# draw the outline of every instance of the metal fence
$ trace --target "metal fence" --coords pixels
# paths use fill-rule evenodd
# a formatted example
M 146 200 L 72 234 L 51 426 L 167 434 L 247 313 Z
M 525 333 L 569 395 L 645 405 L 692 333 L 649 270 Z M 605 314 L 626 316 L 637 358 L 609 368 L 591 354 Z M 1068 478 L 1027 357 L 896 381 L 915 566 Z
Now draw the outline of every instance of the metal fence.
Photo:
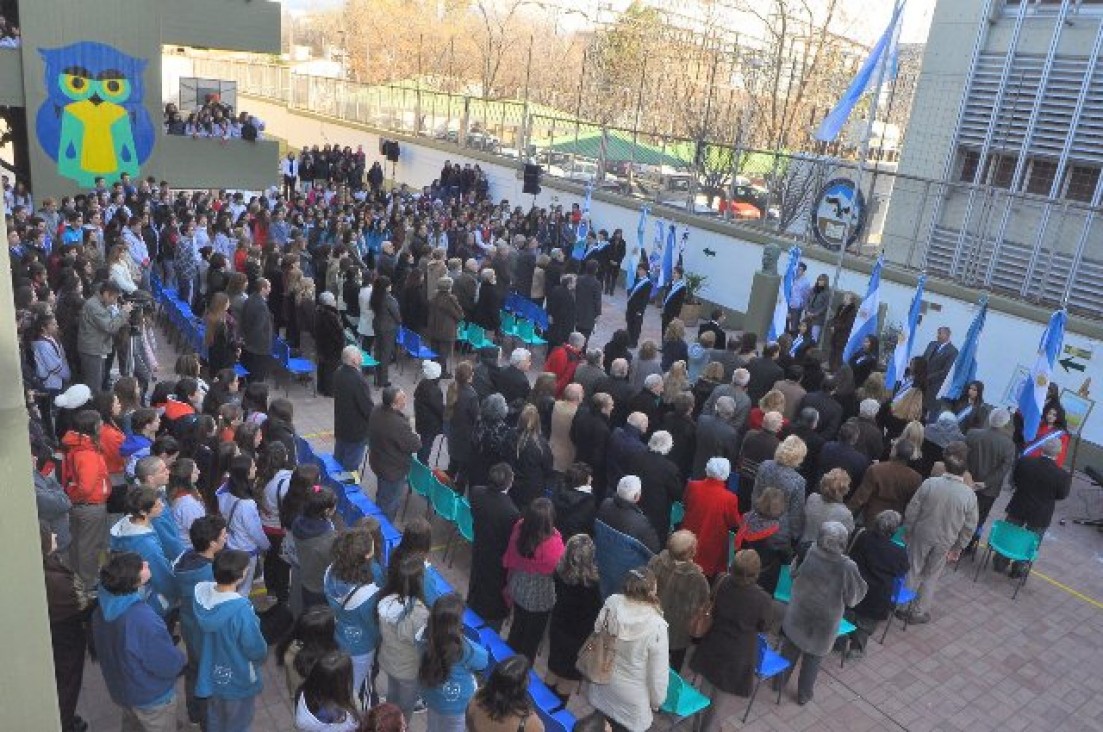
M 701 217 L 739 219 L 738 223 L 810 244 L 813 202 L 825 180 L 837 177 L 857 178 L 857 162 L 816 155 L 744 148 L 731 141 L 701 141 L 606 126 L 517 100 L 492 100 L 403 86 L 369 86 L 350 81 L 290 74 L 289 68 L 213 60 L 196 60 L 197 75 L 235 80 L 243 92 L 284 102 L 290 107 L 408 135 L 428 137 L 503 158 L 503 162 L 535 159 L 549 176 L 594 183 L 598 188 L 647 201 L 676 206 Z M 873 257 L 882 252 L 889 263 L 912 270 L 921 270 L 969 287 L 989 290 L 1045 306 L 1067 305 L 1072 312 L 1090 319 L 1103 319 L 1103 227 L 1099 208 L 992 187 L 900 175 L 890 163 L 865 168 L 860 183 L 868 207 L 859 256 Z M 747 207 L 731 207 L 731 202 L 752 202 L 761 218 Z

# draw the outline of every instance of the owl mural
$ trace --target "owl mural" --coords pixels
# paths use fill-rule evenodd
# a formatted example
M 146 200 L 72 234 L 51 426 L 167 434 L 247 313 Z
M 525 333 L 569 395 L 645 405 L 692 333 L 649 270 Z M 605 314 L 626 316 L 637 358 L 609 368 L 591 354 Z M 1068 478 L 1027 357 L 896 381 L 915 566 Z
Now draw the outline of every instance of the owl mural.
M 110 183 L 125 172 L 136 178 L 151 153 L 155 140 L 155 129 L 143 104 L 144 85 L 143 76 L 148 61 L 125 54 L 110 46 L 95 42 L 82 42 L 55 49 L 38 49 L 44 61 L 47 98 L 38 110 L 36 124 L 38 140 L 48 156 L 57 162 L 59 175 L 74 180 L 83 188 L 93 188 L 95 177 L 102 176 Z

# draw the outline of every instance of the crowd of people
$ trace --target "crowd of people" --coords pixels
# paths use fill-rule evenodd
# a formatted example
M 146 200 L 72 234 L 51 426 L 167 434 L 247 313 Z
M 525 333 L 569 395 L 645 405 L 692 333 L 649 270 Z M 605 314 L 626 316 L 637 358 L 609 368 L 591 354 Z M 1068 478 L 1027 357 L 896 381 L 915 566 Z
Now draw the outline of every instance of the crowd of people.
M 846 362 L 831 353 L 841 323 L 826 321 L 825 281 L 809 285 L 779 342 L 760 345 L 755 334 L 727 332 L 719 309 L 690 338 L 679 311 L 685 290 L 680 269 L 664 292 L 655 291 L 644 265 L 627 296 L 625 323 L 603 346 L 591 342 L 604 295 L 615 291 L 626 251 L 622 234 L 597 229 L 576 247 L 580 211 L 495 205 L 476 168 L 449 164 L 435 183 L 420 190 L 376 185 L 360 151 L 327 147 L 288 157 L 282 186 L 257 195 L 173 192 L 165 181 L 124 179 L 80 195 L 12 207 L 8 229 L 63 730 L 87 729 L 76 713 L 89 632 L 109 691 L 124 716 L 124 729 L 175 730 L 175 679 L 183 673 L 188 720 L 208 730 L 249 730 L 270 644 L 284 670 L 298 730 L 400 730 L 416 710 L 427 709 L 429 730 L 542 730 L 525 688 L 547 633 L 547 684 L 565 700 L 580 691 L 596 711 L 576 728 L 646 730 L 666 697 L 669 668 L 683 673 L 712 698 L 704 728 L 718 729 L 753 688 L 759 632 L 780 632 L 780 652 L 799 669 L 797 702 L 810 702 L 821 662 L 834 648 L 854 659 L 894 610 L 914 625 L 931 621 L 937 580 L 947 563 L 973 551 L 1005 482 L 1015 487 L 1007 519 L 1043 535 L 1071 479 L 1061 468 L 1068 440 L 1056 395 L 1047 404 L 1039 437 L 1026 444 L 1007 410 L 989 405 L 977 381 L 952 405 L 935 399 L 951 335 L 943 328 L 894 391 L 886 390 L 875 337 Z M 431 524 L 412 518 L 386 561 L 376 519 L 345 527 L 315 465 L 297 463 L 294 404 L 269 395 L 274 337 L 316 361 L 319 394 L 334 397 L 334 458 L 350 473 L 369 467 L 381 511 L 397 520 L 415 457 L 433 466 L 447 446 L 448 466 L 439 477 L 470 500 L 475 538 L 466 600 L 436 587 L 429 565 Z M 203 348 L 161 368 L 151 292 L 170 287 L 203 319 Z M 513 347 L 503 361 L 502 307 L 512 295 L 546 308 L 548 353 L 538 374 L 529 348 Z M 423 362 L 413 398 L 389 379 L 400 327 L 419 334 L 437 356 Z M 485 674 L 488 653 L 462 632 L 466 607 L 505 635 L 516 655 Z M 479 325 L 494 342 L 468 355 L 456 338 L 460 321 Z M 904 576 L 919 597 L 908 607 L 895 608 L 892 591 Z M 640 338 L 652 303 L 660 312 L 661 342 Z M 601 644 L 609 651 L 601 675 L 579 660 Z M 783 609 L 772 598 L 786 573 L 793 582 Z M 858 628 L 840 645 L 835 637 L 844 616 Z M 1025 568 L 996 563 L 1015 577 Z M 379 362 L 367 375 L 364 353 Z
M 197 108 L 185 117 L 173 102 L 165 105 L 162 129 L 165 134 L 177 136 L 187 136 L 195 138 L 210 138 L 222 140 L 239 139 L 252 142 L 262 139 L 265 126 L 263 121 L 245 111 L 235 114 L 231 106 L 222 102 L 217 95 L 211 95 Z

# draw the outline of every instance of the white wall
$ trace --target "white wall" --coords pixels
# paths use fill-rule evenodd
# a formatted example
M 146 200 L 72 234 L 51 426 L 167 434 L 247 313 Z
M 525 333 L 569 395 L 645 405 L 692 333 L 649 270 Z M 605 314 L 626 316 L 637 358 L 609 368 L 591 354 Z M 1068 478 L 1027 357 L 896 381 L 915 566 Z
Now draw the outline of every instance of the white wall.
M 690 226 L 689 245 L 685 254 L 685 268 L 709 276 L 702 297 L 732 310 L 747 312 L 754 272 L 760 267 L 762 247 L 756 243 Z M 985 383 L 987 400 L 998 404 L 1017 365 L 1029 366 L 1034 362 L 1045 323 L 1016 317 L 990 308 L 979 348 L 978 378 Z M 268 133 L 286 140 L 292 147 L 317 144 L 363 145 L 370 159 L 378 158 L 378 135 L 339 124 L 296 115 L 281 105 L 242 95 L 241 106 L 265 120 Z M 929 310 L 918 328 L 917 348 L 923 348 L 933 338 L 938 327 L 946 324 L 953 330 L 955 342 L 960 344 L 971 322 L 975 303 L 928 292 L 924 299 L 942 311 Z M 436 179 L 445 160 L 465 160 L 459 151 L 446 151 L 426 146 L 402 143 L 400 160 L 396 167 L 397 180 L 420 188 Z M 1069 331 L 1065 344 L 1092 351 L 1096 356 L 1087 362 L 1087 371 L 1066 373 L 1059 367 L 1055 378 L 1061 386 L 1076 390 L 1088 376 L 1094 384 L 1103 384 L 1103 348 L 1094 339 Z M 639 210 L 597 200 L 593 201 L 592 216 L 596 226 L 610 230 L 622 228 L 630 247 L 634 246 Z M 532 200 L 521 193 L 522 183 L 517 168 L 479 161 L 489 178 L 492 197 L 526 205 Z M 883 282 L 882 302 L 888 305 L 886 324 L 902 322 L 915 290 L 890 282 Z M 581 197 L 545 184 L 537 203 L 544 206 L 556 201 L 567 206 Z M 867 274 L 844 269 L 838 282 L 841 289 L 864 293 L 868 282 Z M 1103 416 L 1093 415 L 1086 424 L 1083 437 L 1090 442 L 1103 445 Z M 806 259 L 812 278 L 823 272 L 834 278 L 834 267 L 813 259 Z M 644 243 L 649 249 L 654 233 L 654 219 L 649 220 Z M 705 256 L 705 248 L 715 251 L 715 256 Z

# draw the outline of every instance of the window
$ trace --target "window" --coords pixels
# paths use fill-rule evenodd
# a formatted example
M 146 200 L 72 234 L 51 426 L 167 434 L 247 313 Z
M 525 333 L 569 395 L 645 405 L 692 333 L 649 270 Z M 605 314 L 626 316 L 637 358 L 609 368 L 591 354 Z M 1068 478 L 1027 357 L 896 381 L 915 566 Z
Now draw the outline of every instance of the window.
M 1026 192 L 1038 195 L 1049 196 L 1055 179 L 1058 164 L 1052 161 L 1033 158 L 1030 162 L 1030 170 L 1027 177 Z
M 1009 189 L 1013 181 L 1017 160 L 1016 156 L 992 154 L 988 157 L 982 181 L 992 186 Z
M 962 148 L 959 153 L 959 160 L 960 172 L 958 180 L 968 183 L 972 183 L 975 179 L 978 167 L 979 167 L 980 153 L 976 151 Z
M 1093 199 L 1100 177 L 1100 168 L 1078 165 L 1069 168 L 1066 178 L 1064 197 L 1074 201 L 1090 203 Z

